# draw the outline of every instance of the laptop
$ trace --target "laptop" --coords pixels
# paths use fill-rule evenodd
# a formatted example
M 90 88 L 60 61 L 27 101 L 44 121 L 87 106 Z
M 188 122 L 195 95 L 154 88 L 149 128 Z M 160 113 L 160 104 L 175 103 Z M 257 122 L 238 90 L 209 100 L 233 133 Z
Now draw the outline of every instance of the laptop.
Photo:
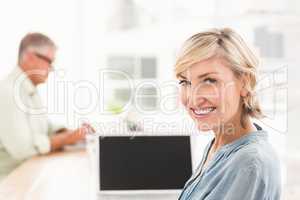
M 95 143 L 94 155 L 95 159 L 94 166 L 96 182 L 95 180 L 96 189 L 99 199 L 137 199 L 141 200 L 146 199 L 177 199 L 186 181 L 190 178 L 192 171 L 191 145 L 189 136 L 167 136 L 138 136 L 134 137 L 126 136 L 97 136 Z

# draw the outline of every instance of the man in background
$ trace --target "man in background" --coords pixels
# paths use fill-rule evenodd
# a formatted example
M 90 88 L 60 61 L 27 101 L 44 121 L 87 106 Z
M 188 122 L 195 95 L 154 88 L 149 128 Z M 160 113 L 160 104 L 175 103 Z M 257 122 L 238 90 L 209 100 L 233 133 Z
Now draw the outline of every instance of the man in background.
M 22 40 L 19 48 L 18 65 L 5 79 L 0 82 L 0 180 L 8 174 L 25 160 L 36 155 L 46 154 L 61 149 L 66 145 L 71 145 L 83 140 L 88 131 L 93 129 L 87 123 L 81 127 L 75 130 L 71 130 L 61 127 L 56 127 L 49 121 L 45 112 L 41 112 L 42 105 L 41 100 L 36 87 L 46 81 L 49 73 L 52 69 L 52 64 L 55 58 L 56 47 L 53 41 L 45 35 L 38 33 L 29 33 Z

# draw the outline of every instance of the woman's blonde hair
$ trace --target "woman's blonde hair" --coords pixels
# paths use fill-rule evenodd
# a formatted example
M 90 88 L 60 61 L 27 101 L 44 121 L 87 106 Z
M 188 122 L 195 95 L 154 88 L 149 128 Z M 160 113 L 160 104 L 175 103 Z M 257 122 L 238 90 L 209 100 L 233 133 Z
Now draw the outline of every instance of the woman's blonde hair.
M 245 82 L 245 88 L 248 92 L 248 95 L 242 99 L 243 110 L 242 111 L 241 123 L 244 127 L 247 116 L 258 118 L 263 117 L 263 115 L 254 91 L 257 83 L 257 75 L 258 59 L 248 47 L 239 34 L 229 28 L 224 28 L 222 29 L 213 29 L 195 34 L 185 41 L 180 52 L 177 57 L 175 68 L 176 77 L 177 77 L 195 63 L 214 57 L 219 57 L 224 59 L 237 77 L 243 76 L 247 78 Z

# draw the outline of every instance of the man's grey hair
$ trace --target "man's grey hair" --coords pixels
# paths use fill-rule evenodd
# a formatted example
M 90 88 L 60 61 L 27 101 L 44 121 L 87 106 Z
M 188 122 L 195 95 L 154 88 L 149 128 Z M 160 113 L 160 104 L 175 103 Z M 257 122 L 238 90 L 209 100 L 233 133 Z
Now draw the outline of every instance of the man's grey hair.
M 19 48 L 18 58 L 18 62 L 20 62 L 22 59 L 24 53 L 29 50 L 33 51 L 38 52 L 42 51 L 43 48 L 51 48 L 56 49 L 56 46 L 54 42 L 47 36 L 41 33 L 28 33 L 21 41 Z

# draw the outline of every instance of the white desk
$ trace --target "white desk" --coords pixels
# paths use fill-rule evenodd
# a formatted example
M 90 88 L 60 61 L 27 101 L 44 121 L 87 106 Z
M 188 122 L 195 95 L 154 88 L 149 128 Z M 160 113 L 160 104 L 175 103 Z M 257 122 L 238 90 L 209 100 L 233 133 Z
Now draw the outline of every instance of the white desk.
M 60 152 L 44 156 L 35 157 L 25 162 L 8 176 L 0 185 L 0 200 L 68 200 L 66 199 L 75 200 L 88 200 L 91 194 L 90 187 L 91 184 L 90 179 L 91 178 L 90 174 L 88 157 L 86 152 L 82 150 L 76 150 L 78 151 L 66 152 Z

